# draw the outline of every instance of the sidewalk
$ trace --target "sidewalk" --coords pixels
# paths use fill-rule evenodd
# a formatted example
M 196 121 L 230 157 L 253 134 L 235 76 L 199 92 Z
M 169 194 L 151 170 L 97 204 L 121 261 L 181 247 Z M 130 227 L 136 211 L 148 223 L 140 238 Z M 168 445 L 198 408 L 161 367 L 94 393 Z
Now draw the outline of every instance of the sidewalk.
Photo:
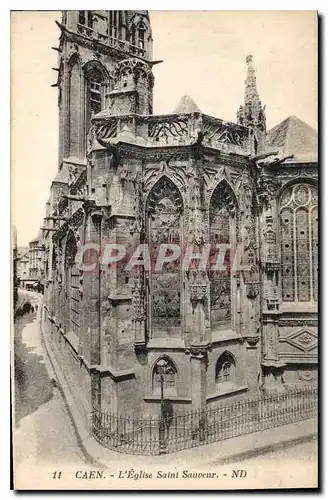
M 200 467 L 209 465 L 215 461 L 216 465 L 241 460 L 274 451 L 288 445 L 295 445 L 315 438 L 317 434 L 317 419 L 314 418 L 279 427 L 271 428 L 266 430 L 229 439 L 181 451 L 159 456 L 149 456 L 127 455 L 110 450 L 102 446 L 91 437 L 86 427 L 84 419 L 79 411 L 66 379 L 50 343 L 46 332 L 44 332 L 40 322 L 40 327 L 46 351 L 55 373 L 58 383 L 62 390 L 70 414 L 73 420 L 79 443 L 88 461 L 93 464 L 103 468 L 113 468 L 113 466 L 135 467 L 139 462 L 144 466 L 155 466 L 177 464 L 191 468 L 195 466 Z

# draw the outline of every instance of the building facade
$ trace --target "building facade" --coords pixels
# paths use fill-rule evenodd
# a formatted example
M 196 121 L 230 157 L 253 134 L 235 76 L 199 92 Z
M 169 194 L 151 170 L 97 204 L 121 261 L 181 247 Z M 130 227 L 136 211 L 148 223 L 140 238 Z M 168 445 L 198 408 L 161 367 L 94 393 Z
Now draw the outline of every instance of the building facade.
M 19 281 L 19 286 L 22 288 L 30 289 L 42 292 L 45 274 L 44 273 L 45 259 L 43 238 L 41 230 L 33 240 L 32 239 L 29 243 L 28 249 L 23 249 L 17 261 L 17 277 Z
M 26 283 L 25 283 L 29 276 L 29 251 L 25 249 L 18 255 L 17 260 L 17 277 L 19 281 L 19 286 L 23 288 L 25 288 Z
M 114 412 L 139 414 L 157 412 L 160 399 L 159 366 L 165 360 L 164 393 L 176 410 L 208 407 L 225 398 L 241 398 L 267 390 L 283 391 L 288 388 L 315 384 L 317 373 L 317 276 L 318 272 L 317 175 L 316 134 L 310 127 L 293 116 L 267 132 L 265 111 L 258 94 L 252 56 L 247 57 L 244 103 L 238 109 L 236 124 L 203 114 L 186 95 L 172 114 L 153 116 L 153 86 L 152 34 L 148 11 L 64 11 L 60 29 L 58 77 L 59 135 L 59 170 L 52 184 L 43 227 L 45 251 L 45 289 L 43 326 L 50 336 L 81 410 L 86 414 L 95 406 Z M 114 264 L 98 263 L 106 243 L 128 252 Z M 163 245 L 169 251 L 180 247 L 181 253 L 157 270 L 156 262 Z M 86 263 L 95 262 L 87 269 L 81 269 L 76 256 L 83 254 Z M 138 264 L 145 263 L 145 247 L 149 253 L 150 267 Z M 206 253 L 207 265 L 201 262 Z

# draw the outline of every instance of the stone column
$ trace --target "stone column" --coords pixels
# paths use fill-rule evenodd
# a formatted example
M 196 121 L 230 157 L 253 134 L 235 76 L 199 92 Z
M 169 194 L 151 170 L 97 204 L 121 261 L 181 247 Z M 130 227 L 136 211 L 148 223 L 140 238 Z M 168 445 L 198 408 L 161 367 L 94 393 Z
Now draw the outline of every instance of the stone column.
M 204 410 L 206 407 L 207 383 L 206 370 L 207 372 L 207 350 L 208 346 L 200 346 L 192 345 L 189 350 L 190 354 L 191 372 L 191 390 L 192 402 L 193 410 Z
M 277 204 L 277 193 L 280 183 L 272 178 L 261 176 L 258 181 L 258 195 L 260 207 L 260 252 L 262 275 L 262 287 L 263 291 L 261 299 L 262 319 L 263 317 L 262 329 L 263 355 L 262 364 L 264 376 L 264 387 L 271 391 L 284 389 L 282 382 L 282 373 L 284 365 L 279 356 L 279 328 L 278 321 L 280 314 L 280 302 L 278 288 L 278 277 L 280 269 L 279 246 L 279 240 L 277 236 L 278 227 L 277 222 L 278 215 Z
M 99 375 L 93 368 L 101 363 L 101 340 L 100 303 L 100 270 L 99 259 L 98 257 L 93 271 L 84 271 L 83 282 L 83 354 L 91 368 L 90 392 L 88 399 L 91 410 L 93 404 L 99 404 L 99 397 L 100 385 Z M 91 211 L 87 219 L 85 238 L 85 243 L 94 243 L 100 247 L 101 239 L 101 223 L 102 211 Z
M 200 441 L 205 440 L 206 432 L 206 408 L 207 386 L 207 376 L 208 354 L 211 344 L 201 344 L 199 345 L 191 345 L 188 351 L 190 352 L 191 374 L 191 386 L 192 410 L 196 412 L 195 429 L 199 434 L 198 436 Z

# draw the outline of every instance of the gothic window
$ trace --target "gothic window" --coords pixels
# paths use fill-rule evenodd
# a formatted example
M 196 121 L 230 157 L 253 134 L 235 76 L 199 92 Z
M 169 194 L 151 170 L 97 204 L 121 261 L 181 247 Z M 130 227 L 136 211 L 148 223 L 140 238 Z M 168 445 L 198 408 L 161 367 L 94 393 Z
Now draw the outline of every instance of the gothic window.
M 79 337 L 80 323 L 80 279 L 81 275 L 75 263 L 75 259 L 77 251 L 76 239 L 71 231 L 67 237 L 65 252 L 65 272 L 66 280 L 65 287 L 67 300 L 69 331 L 75 332 L 75 335 Z
M 100 71 L 94 70 L 87 77 L 87 90 L 88 96 L 87 94 L 88 109 L 91 116 L 101 111 L 102 107 L 102 87 L 103 77 Z
M 89 83 L 89 105 L 91 113 L 91 114 L 95 114 L 101 111 L 101 105 L 102 101 L 101 92 L 101 76 L 97 74 L 90 76 Z
M 304 302 L 317 301 L 318 285 L 318 239 L 317 190 L 310 185 L 304 183 L 295 185 L 288 188 L 284 191 L 280 201 L 280 217 L 282 272 L 282 297 L 284 302 Z
M 81 71 L 78 58 L 74 56 L 70 64 L 69 75 L 69 152 L 70 156 L 79 156 L 79 150 L 80 122 L 80 109 L 81 87 Z
M 91 122 L 91 117 L 100 112 L 103 108 L 104 97 L 105 81 L 104 75 L 100 69 L 92 64 L 85 72 L 85 92 L 86 106 L 85 113 L 86 135 L 89 131 Z
M 216 385 L 218 385 L 227 382 L 235 382 L 236 368 L 236 364 L 233 356 L 228 352 L 224 352 L 219 358 L 216 365 L 216 371 L 215 375 Z
M 144 23 L 140 22 L 136 25 L 132 25 L 131 32 L 131 44 L 135 47 L 139 49 L 143 52 L 145 51 L 146 47 L 146 37 L 147 29 Z
M 161 244 L 172 244 L 180 246 L 182 230 L 182 199 L 179 191 L 173 182 L 163 176 L 158 183 L 154 186 L 148 198 L 146 210 L 146 215 L 148 219 L 148 239 L 150 251 L 151 265 L 149 280 L 149 306 L 150 310 L 152 334 L 162 336 L 170 333 L 174 336 L 180 333 L 181 312 L 180 308 L 181 270 L 181 262 L 180 258 L 172 262 L 164 264 L 161 270 L 155 271 L 155 265 Z
M 176 381 L 177 377 L 177 370 L 173 362 L 170 358 L 165 356 L 165 357 L 159 359 L 156 363 L 153 370 L 152 380 L 152 384 L 153 394 L 157 395 L 161 395 L 161 378 L 162 376 L 163 389 L 163 393 L 164 397 L 168 395 L 176 395 L 177 393 Z M 164 366 L 161 366 L 161 361 Z
M 211 253 L 210 256 L 211 268 L 218 259 L 218 254 L 223 251 L 225 252 L 225 258 L 223 262 L 223 270 L 209 270 L 210 286 L 211 320 L 212 327 L 218 327 L 223 326 L 230 327 L 232 314 L 231 305 L 232 281 L 230 265 L 230 249 L 224 250 L 224 245 L 231 245 L 232 250 L 235 239 L 235 232 L 236 228 L 235 219 L 236 202 L 231 188 L 224 181 L 217 186 L 212 195 L 209 212 Z
M 110 37 L 118 39 L 121 39 L 122 37 L 123 15 L 123 12 L 121 11 L 109 11 L 109 31 Z
M 78 11 L 78 24 L 88 27 L 88 28 L 92 28 L 93 25 L 92 12 L 93 11 L 89 11 L 81 10 L 82 11 Z

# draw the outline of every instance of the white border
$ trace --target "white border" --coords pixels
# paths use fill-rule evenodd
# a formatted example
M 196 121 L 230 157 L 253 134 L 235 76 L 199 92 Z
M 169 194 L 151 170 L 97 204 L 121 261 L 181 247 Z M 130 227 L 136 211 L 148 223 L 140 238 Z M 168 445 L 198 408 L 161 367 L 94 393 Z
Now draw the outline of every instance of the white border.
M 9 494 L 9 436 L 9 340 L 10 318 L 10 251 L 8 243 L 10 242 L 9 204 L 10 188 L 10 117 L 9 82 L 10 60 L 9 48 L 10 20 L 9 10 L 56 10 L 65 9 L 72 10 L 80 8 L 89 9 L 95 7 L 89 2 L 72 0 L 60 6 L 54 2 L 47 2 L 36 0 L 28 2 L 20 0 L 9 2 L 2 1 L 0 9 L 1 29 L 0 29 L 2 53 L 1 67 L 2 71 L 1 86 L 1 113 L 2 125 L 1 136 L 2 140 L 1 159 L 1 194 L 0 198 L 1 206 L 2 229 L 1 256 L 0 262 L 1 292 L 0 304 L 1 310 L 1 344 L 0 353 L 1 385 L 0 400 L 2 404 L 1 413 L 1 472 L 0 476 L 1 492 L 1 498 L 6 498 Z M 219 10 L 318 10 L 322 17 L 321 30 L 323 31 L 326 20 L 325 16 L 328 10 L 328 2 L 323 0 L 315 2 L 304 0 L 296 2 L 284 0 L 250 1 L 225 0 L 227 1 L 202 0 L 202 2 L 191 0 L 183 2 L 178 0 L 167 0 L 163 3 L 137 2 L 123 0 L 110 2 L 110 7 L 129 10 L 144 8 L 152 10 Z M 325 230 L 325 222 L 328 218 L 326 196 L 328 190 L 325 160 L 322 156 L 321 177 L 322 204 L 320 214 L 322 233 L 321 243 L 322 261 L 323 265 L 321 271 L 322 309 L 324 313 L 324 292 L 328 286 L 326 268 L 324 264 L 328 234 Z M 325 388 L 326 378 L 325 361 L 328 357 L 328 342 L 325 338 L 326 334 L 326 318 L 323 313 L 321 324 L 322 347 L 321 358 L 321 379 L 323 399 L 321 413 L 324 417 L 327 413 L 327 397 Z M 327 43 L 326 38 L 322 32 L 321 41 L 321 62 L 322 68 L 320 85 L 323 94 L 323 82 L 327 83 L 326 66 Z M 327 102 L 321 94 L 321 107 L 322 105 L 320 128 L 325 132 L 324 119 Z M 324 451 L 322 449 L 323 459 L 321 465 L 323 483 L 328 476 L 328 467 Z M 322 153 L 327 139 L 327 132 L 321 137 L 321 147 Z M 108 1 L 98 3 L 97 8 L 109 8 Z M 287 494 L 282 493 L 278 496 L 287 498 Z M 294 493 L 294 498 L 304 495 Z M 121 492 L 117 498 L 127 495 Z M 322 431 L 325 427 L 322 416 Z M 109 493 L 112 497 L 117 495 Z M 168 492 L 171 497 L 173 493 Z M 91 493 L 91 497 L 96 496 Z

